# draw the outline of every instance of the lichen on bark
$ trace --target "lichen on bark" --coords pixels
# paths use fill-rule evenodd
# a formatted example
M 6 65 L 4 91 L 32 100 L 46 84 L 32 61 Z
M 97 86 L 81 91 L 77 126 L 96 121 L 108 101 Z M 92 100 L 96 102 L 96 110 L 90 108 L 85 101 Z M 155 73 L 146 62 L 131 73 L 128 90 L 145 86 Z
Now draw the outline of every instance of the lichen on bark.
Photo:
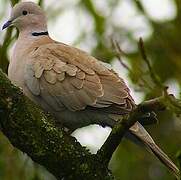
M 11 84 L 4 73 L 0 69 L 0 124 L 2 128 L 2 132 L 7 136 L 12 145 L 24 152 L 28 154 L 34 161 L 44 166 L 49 171 L 58 179 L 63 179 L 61 178 L 70 179 L 111 179 L 113 178 L 108 168 L 103 165 L 100 158 L 95 155 L 90 154 L 87 150 L 78 143 L 75 138 L 72 137 L 65 132 L 62 129 L 55 126 L 54 123 L 53 117 L 46 113 L 40 108 L 23 95 L 20 89 Z

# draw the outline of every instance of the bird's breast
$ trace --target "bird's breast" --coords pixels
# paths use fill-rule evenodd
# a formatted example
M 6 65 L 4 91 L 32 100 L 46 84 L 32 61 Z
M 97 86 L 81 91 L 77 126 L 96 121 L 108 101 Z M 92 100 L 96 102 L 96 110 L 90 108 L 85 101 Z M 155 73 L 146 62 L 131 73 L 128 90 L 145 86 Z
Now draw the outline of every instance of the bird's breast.
M 24 77 L 25 61 L 26 57 L 23 53 L 23 51 L 19 51 L 19 48 L 18 51 L 16 47 L 15 46 L 14 51 L 12 57 L 11 57 L 8 69 L 8 76 L 12 83 L 19 87 L 23 88 L 24 81 Z

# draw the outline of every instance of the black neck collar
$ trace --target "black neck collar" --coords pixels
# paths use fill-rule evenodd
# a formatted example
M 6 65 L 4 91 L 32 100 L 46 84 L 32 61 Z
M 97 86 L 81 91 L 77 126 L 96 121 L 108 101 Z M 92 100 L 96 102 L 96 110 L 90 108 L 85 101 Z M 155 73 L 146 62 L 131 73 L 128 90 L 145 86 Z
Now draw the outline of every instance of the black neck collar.
M 32 35 L 35 36 L 36 36 L 49 35 L 48 31 L 44 31 L 46 32 L 33 32 Z

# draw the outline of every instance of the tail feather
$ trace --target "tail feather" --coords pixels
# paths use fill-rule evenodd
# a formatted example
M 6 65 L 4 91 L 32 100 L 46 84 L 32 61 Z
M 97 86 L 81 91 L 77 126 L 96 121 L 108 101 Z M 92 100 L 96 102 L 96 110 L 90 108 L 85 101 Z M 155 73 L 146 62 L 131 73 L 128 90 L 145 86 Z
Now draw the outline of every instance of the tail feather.
M 131 133 L 132 134 L 142 142 L 143 142 L 144 145 L 155 154 L 160 161 L 174 174 L 177 179 L 181 178 L 180 177 L 180 172 L 178 168 L 177 167 L 167 155 L 158 147 L 152 138 L 149 134 L 139 122 L 137 122 L 129 129 Z

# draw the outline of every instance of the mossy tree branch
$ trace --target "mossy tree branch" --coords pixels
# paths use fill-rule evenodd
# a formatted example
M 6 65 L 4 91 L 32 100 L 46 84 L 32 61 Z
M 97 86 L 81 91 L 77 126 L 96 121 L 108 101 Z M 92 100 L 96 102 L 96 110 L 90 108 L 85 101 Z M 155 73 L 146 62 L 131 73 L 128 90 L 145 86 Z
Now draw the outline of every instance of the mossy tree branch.
M 3 132 L 14 146 L 26 153 L 36 162 L 44 166 L 58 179 L 66 178 L 67 179 L 105 179 L 114 179 L 108 168 L 108 163 L 110 160 L 114 151 L 120 143 L 124 134 L 139 118 L 143 114 L 148 111 L 165 109 L 164 96 L 144 103 L 140 105 L 128 116 L 119 124 L 115 127 L 107 140 L 100 150 L 95 156 L 91 154 L 75 140 L 77 139 L 70 136 L 62 129 L 55 126 L 53 118 L 44 112 L 36 105 L 23 95 L 19 88 L 12 85 L 4 73 L 0 69 L 0 124 Z
M 112 179 L 112 176 L 107 167 L 105 167 L 97 156 L 91 154 L 84 148 L 72 137 L 66 134 L 63 130 L 58 128 L 54 126 L 52 117 L 50 115 L 46 115 L 40 108 L 33 103 L 26 97 L 22 93 L 17 87 L 13 86 L 7 78 L 5 74 L 0 70 L 0 123 L 2 132 L 7 136 L 12 145 L 16 147 L 22 151 L 26 153 L 36 162 L 42 165 L 48 169 L 58 180 L 63 178 L 68 179 L 89 179 Z

